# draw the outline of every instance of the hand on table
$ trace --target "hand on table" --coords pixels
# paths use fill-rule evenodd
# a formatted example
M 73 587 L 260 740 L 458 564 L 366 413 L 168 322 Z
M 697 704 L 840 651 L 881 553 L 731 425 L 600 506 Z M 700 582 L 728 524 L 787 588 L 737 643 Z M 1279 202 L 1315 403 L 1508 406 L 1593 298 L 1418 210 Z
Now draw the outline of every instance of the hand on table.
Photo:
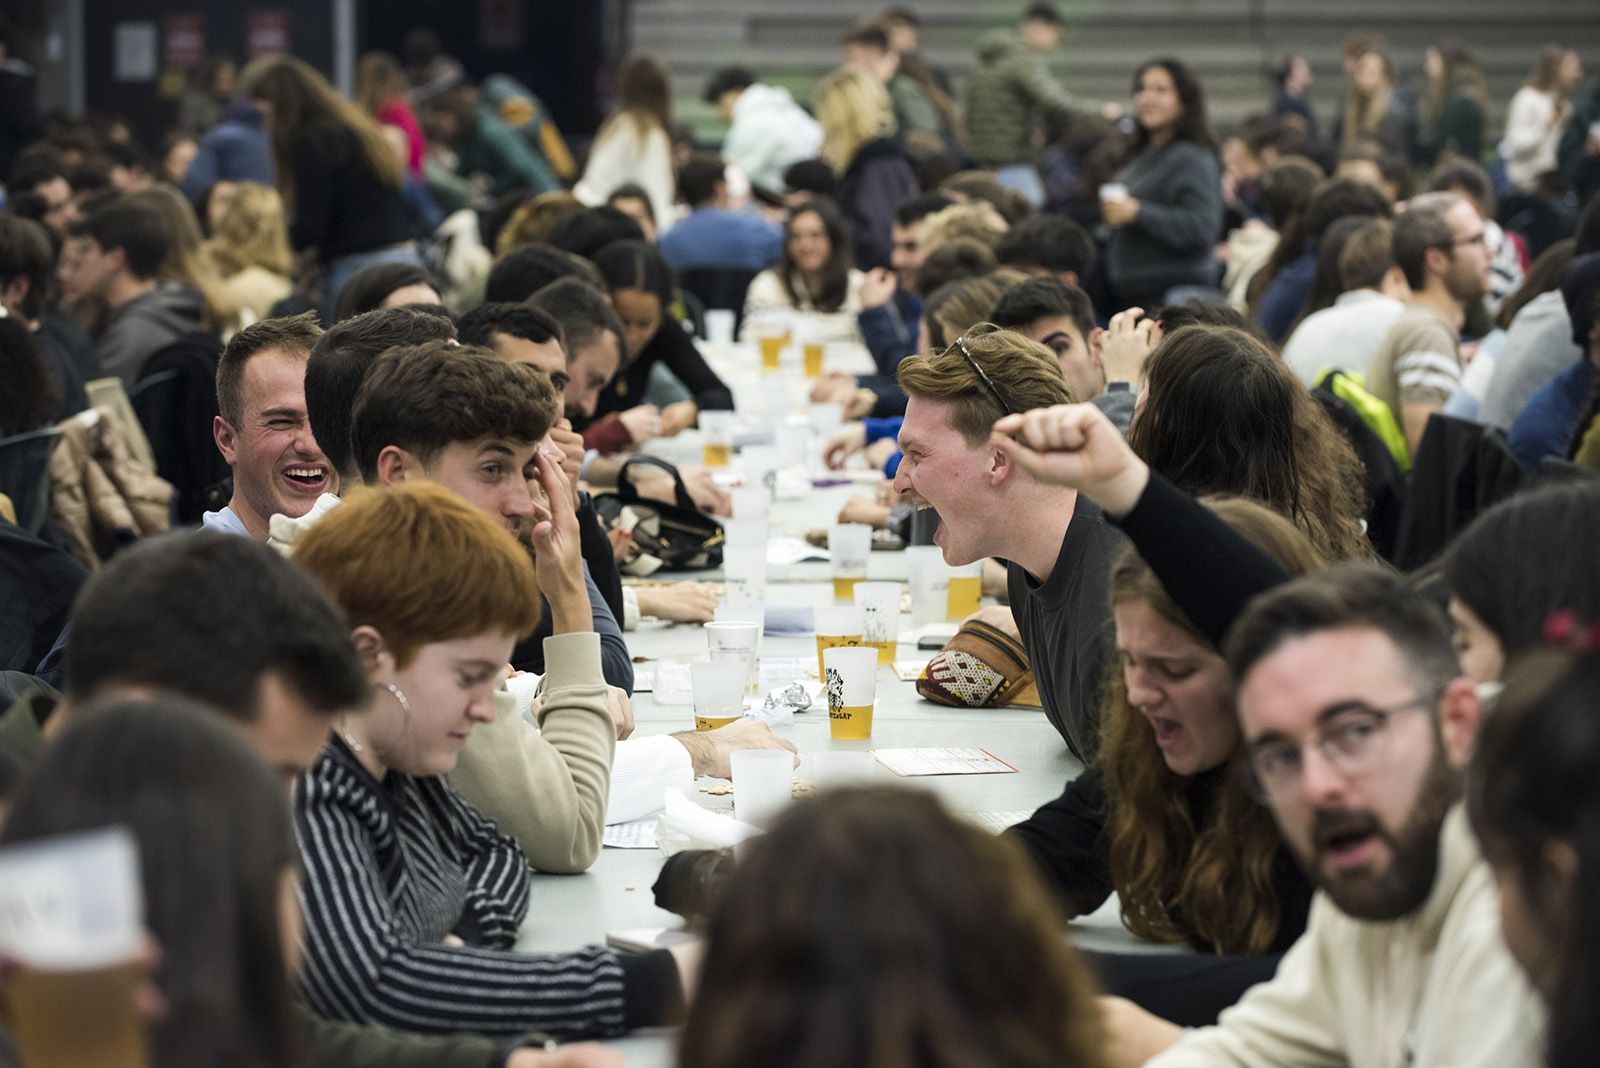
M 732 752 L 751 749 L 785 749 L 797 754 L 797 748 L 793 743 L 774 734 L 769 724 L 750 718 L 740 718 L 732 723 L 709 731 L 685 731 L 672 734 L 689 752 L 695 778 L 706 776 L 728 779 L 732 778 L 730 759 Z M 794 766 L 799 766 L 799 757 L 794 756 Z
M 668 405 L 660 411 L 660 437 L 673 437 L 696 422 L 699 410 L 697 404 L 692 400 L 683 400 Z
M 683 581 L 662 586 L 638 587 L 636 591 L 641 615 L 682 623 L 703 623 L 713 620 L 718 601 L 716 588 L 706 583 Z
M 1142 381 L 1146 361 L 1163 336 L 1163 328 L 1157 321 L 1144 317 L 1144 309 L 1133 307 L 1113 315 L 1102 338 L 1101 361 L 1106 381 L 1126 381 L 1136 385 Z
M 1006 416 L 995 423 L 990 443 L 1035 479 L 1077 489 L 1096 501 L 1113 519 L 1124 517 L 1138 502 L 1149 480 L 1149 470 L 1103 413 L 1090 404 L 1059 405 Z
M 678 472 L 695 506 L 708 514 L 726 516 L 731 515 L 731 497 L 717 484 L 708 470 L 702 466 L 681 467 Z M 628 473 L 634 488 L 640 497 L 676 505 L 676 491 L 670 474 L 658 468 L 637 465 Z

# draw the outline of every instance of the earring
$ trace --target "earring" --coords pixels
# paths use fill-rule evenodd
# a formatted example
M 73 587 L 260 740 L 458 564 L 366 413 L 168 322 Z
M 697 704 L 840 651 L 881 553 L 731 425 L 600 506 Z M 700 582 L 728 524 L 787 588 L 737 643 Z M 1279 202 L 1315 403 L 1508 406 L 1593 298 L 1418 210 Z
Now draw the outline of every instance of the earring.
M 403 692 L 394 683 L 389 683 L 384 686 L 396 700 L 404 712 L 409 715 L 411 711 L 408 699 Z

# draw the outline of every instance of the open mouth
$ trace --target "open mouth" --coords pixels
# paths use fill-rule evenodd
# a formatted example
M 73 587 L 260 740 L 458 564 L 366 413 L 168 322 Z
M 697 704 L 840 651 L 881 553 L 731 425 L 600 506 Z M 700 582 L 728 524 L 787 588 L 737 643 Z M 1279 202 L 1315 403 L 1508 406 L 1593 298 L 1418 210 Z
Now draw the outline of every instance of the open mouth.
M 1370 826 L 1353 826 L 1331 829 L 1317 835 L 1317 848 L 1322 857 L 1336 869 L 1349 869 L 1365 864 L 1381 844 L 1381 835 Z
M 1183 734 L 1183 728 L 1181 724 L 1174 720 L 1163 717 L 1150 717 L 1150 722 L 1155 734 L 1155 739 L 1159 748 L 1166 749 L 1176 744 Z
M 328 482 L 327 468 L 322 465 L 297 465 L 284 469 L 283 476 L 290 484 L 308 491 L 321 491 Z

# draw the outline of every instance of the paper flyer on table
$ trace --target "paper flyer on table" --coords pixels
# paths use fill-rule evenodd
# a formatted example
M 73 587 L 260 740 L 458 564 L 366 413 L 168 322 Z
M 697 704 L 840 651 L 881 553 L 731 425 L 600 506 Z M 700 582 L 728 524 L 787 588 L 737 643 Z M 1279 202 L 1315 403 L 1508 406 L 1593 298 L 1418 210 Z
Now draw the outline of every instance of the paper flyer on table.
M 950 747 L 946 748 L 902 748 L 873 750 L 873 754 L 881 765 L 898 775 L 906 777 L 938 775 L 991 774 L 1017 773 L 1016 768 L 983 749 L 975 747 Z
M 607 825 L 604 829 L 602 842 L 604 847 L 624 849 L 657 849 L 657 818 L 652 816 L 644 820 Z

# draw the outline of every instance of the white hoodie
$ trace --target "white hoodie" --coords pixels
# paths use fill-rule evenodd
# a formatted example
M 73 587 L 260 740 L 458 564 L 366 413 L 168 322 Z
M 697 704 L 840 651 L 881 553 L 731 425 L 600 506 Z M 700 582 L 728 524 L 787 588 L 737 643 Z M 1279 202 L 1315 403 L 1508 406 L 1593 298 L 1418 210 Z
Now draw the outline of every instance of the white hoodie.
M 794 101 L 787 89 L 757 83 L 749 86 L 742 92 L 734 106 L 730 129 L 724 141 L 723 155 L 726 160 L 739 166 L 753 185 L 769 192 L 783 192 L 783 171 L 793 163 L 818 157 L 823 138 L 821 126 Z

